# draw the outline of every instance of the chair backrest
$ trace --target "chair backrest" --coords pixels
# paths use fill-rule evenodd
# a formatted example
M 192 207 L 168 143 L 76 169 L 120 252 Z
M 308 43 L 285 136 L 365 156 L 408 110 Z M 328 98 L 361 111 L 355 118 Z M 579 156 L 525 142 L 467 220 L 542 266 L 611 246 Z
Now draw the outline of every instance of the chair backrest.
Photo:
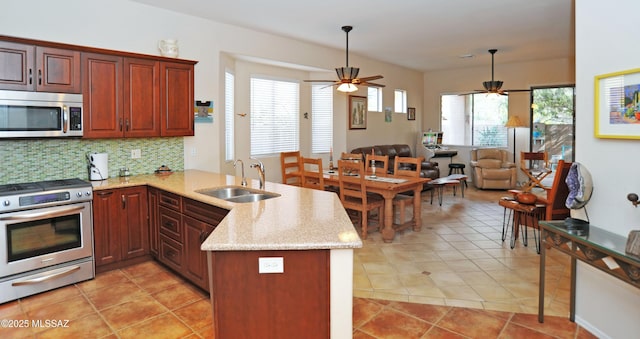
M 301 159 L 302 167 L 301 165 L 302 170 L 301 183 L 302 187 L 311 188 L 313 189 L 324 190 L 325 186 L 323 173 L 322 160 L 321 158 L 308 158 L 302 157 Z
M 547 152 L 521 152 L 520 161 L 520 168 L 524 171 L 530 169 L 544 169 L 549 168 L 549 160 Z
M 367 206 L 367 198 L 364 174 L 364 164 L 361 162 L 356 162 L 344 160 L 338 160 L 339 190 L 340 199 L 344 207 L 357 210 L 362 210 L 363 206 Z
M 376 168 L 376 174 L 384 176 L 388 173 L 389 157 L 386 155 L 375 155 L 367 154 L 365 162 L 365 173 L 371 173 L 371 162 L 374 161 Z
M 563 162 L 565 161 L 560 159 L 557 165 L 553 183 L 551 187 L 547 192 L 547 203 L 545 220 L 562 220 L 570 215 L 570 210 L 565 205 L 565 203 L 569 193 L 569 189 L 565 181 L 569 172 L 572 162 Z
M 361 161 L 362 161 L 363 157 L 362 153 L 348 153 L 342 152 L 341 155 L 340 159 L 342 160 Z
M 300 152 L 298 151 L 292 151 L 288 152 L 281 152 L 280 155 L 281 166 L 282 176 L 282 184 L 288 184 L 298 186 L 302 185 L 301 174 L 301 170 L 302 168 Z
M 394 176 L 419 177 L 421 172 L 421 166 L 423 159 L 422 157 L 404 157 L 396 156 L 394 162 Z

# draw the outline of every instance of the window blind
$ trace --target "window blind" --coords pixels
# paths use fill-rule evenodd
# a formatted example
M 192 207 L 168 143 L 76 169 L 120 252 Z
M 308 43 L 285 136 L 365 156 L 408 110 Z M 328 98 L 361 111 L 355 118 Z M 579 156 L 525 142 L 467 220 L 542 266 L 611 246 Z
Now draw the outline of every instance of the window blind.
M 295 151 L 299 149 L 299 83 L 292 81 L 275 80 L 256 77 L 251 77 L 251 114 L 250 126 L 251 132 L 251 156 L 261 156 L 275 154 L 287 151 Z
M 235 78 L 234 74 L 229 72 L 225 72 L 225 161 L 231 161 L 235 158 L 234 139 L 234 90 Z
M 332 147 L 333 125 L 333 89 L 331 86 L 323 85 L 312 85 L 312 153 L 328 153 Z

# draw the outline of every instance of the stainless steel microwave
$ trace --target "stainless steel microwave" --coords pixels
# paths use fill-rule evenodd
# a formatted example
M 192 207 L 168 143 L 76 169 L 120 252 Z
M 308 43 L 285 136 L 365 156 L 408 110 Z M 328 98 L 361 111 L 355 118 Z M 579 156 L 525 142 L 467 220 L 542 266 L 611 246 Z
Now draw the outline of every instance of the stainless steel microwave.
M 82 115 L 82 94 L 75 94 L 0 90 L 0 138 L 35 138 L 58 137 L 79 137 L 83 136 Z

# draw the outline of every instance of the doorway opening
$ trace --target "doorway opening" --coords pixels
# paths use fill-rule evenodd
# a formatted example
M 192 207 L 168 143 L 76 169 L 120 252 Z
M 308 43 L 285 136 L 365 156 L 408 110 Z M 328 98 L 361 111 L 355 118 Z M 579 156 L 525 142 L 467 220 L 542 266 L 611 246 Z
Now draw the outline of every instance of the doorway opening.
M 554 168 L 559 160 L 563 160 L 567 162 L 573 162 L 575 151 L 575 85 L 567 85 L 565 86 L 532 87 L 531 94 L 530 127 L 530 150 L 533 152 L 547 152 Z

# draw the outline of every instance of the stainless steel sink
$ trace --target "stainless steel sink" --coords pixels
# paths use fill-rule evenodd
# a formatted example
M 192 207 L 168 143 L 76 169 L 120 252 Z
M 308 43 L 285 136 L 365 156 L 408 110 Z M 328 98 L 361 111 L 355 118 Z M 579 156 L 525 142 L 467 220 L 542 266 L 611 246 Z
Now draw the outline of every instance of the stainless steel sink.
M 250 194 L 238 196 L 226 199 L 225 200 L 230 202 L 239 203 L 243 203 L 254 202 L 272 198 L 280 196 L 278 195 L 280 194 L 268 193 L 265 193 L 261 194 Z
M 237 203 L 252 202 L 263 200 L 280 196 L 279 194 L 252 189 L 240 186 L 225 186 L 223 187 L 219 187 L 196 190 L 197 193 L 224 200 Z

